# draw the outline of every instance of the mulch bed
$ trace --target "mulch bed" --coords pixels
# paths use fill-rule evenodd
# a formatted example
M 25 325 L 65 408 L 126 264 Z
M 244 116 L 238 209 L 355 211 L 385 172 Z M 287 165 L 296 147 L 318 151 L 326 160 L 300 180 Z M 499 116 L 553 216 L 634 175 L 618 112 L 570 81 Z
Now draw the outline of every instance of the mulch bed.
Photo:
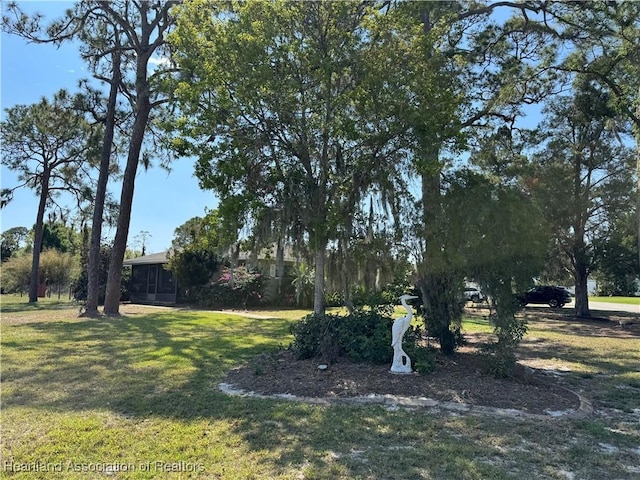
M 518 366 L 514 377 L 502 379 L 483 373 L 484 359 L 471 347 L 465 347 L 451 356 L 437 355 L 437 368 L 433 373 L 421 374 L 397 375 L 389 372 L 390 365 L 375 365 L 354 363 L 346 359 L 341 359 L 324 370 L 317 368 L 322 363 L 317 360 L 296 360 L 291 352 L 284 351 L 274 355 L 260 355 L 244 365 L 230 371 L 224 381 L 239 389 L 265 395 L 288 394 L 300 397 L 331 398 L 343 398 L 364 396 L 372 394 L 406 397 L 425 397 L 433 400 L 520 410 L 525 412 L 539 414 L 577 409 L 580 405 L 579 398 L 571 392 L 561 387 L 556 378 Z

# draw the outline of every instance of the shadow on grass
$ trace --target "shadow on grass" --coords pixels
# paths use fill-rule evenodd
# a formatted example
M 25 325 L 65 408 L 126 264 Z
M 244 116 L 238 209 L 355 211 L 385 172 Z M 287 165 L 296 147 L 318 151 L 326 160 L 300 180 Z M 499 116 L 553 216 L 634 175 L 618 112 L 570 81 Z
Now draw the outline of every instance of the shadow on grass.
M 203 420 L 231 422 L 234 434 L 242 436 L 252 451 L 275 451 L 275 465 L 285 470 L 293 465 L 304 465 L 310 476 L 315 471 L 334 477 L 353 478 L 367 471 L 367 462 L 374 462 L 392 476 L 398 448 L 412 448 L 412 456 L 422 460 L 402 465 L 403 478 L 419 478 L 428 470 L 441 479 L 463 471 L 473 478 L 502 478 L 493 466 L 473 463 L 473 457 L 493 454 L 493 447 L 483 441 L 461 443 L 456 436 L 441 435 L 439 443 L 431 444 L 428 439 L 438 434 L 436 418 L 425 414 L 409 423 L 406 412 L 389 413 L 378 407 L 341 407 L 327 408 L 267 400 L 230 397 L 220 393 L 217 386 L 228 370 L 260 353 L 274 352 L 288 339 L 289 321 L 280 319 L 252 319 L 198 312 L 155 312 L 140 316 L 64 321 L 33 322 L 9 327 L 3 333 L 3 410 L 15 407 L 61 412 L 111 411 L 128 419 L 168 418 L 184 422 Z M 354 453 L 336 460 L 327 450 Z M 373 437 L 375 445 L 371 452 L 362 450 L 363 444 L 370 445 Z M 439 455 L 440 460 L 426 462 L 431 455 Z M 450 458 L 452 452 L 458 458 L 457 465 Z
M 0 304 L 0 313 L 5 314 L 26 312 L 50 310 L 59 310 L 73 308 L 78 308 L 78 302 L 67 300 L 54 300 L 48 299 L 44 301 L 40 301 L 33 303 L 29 303 L 26 297 L 24 301 L 16 302 L 8 302 L 3 300 Z

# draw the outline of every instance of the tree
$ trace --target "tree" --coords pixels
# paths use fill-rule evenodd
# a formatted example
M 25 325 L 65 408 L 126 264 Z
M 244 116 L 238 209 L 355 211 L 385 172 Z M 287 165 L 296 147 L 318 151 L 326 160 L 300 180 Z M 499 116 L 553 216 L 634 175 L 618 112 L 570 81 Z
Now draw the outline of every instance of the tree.
M 58 221 L 53 215 L 49 221 L 44 223 L 43 228 L 43 237 L 41 250 L 53 249 L 59 252 L 64 253 L 79 254 L 81 250 L 81 239 L 78 232 L 61 221 Z
M 632 202 L 633 186 L 631 177 L 633 153 L 619 138 L 618 132 L 613 128 L 618 117 L 610 107 L 609 93 L 593 81 L 579 76 L 575 85 L 576 92 L 573 97 L 565 96 L 551 102 L 546 109 L 547 117 L 540 130 L 540 136 L 543 149 L 535 156 L 539 166 L 535 171 L 540 183 L 534 194 L 543 207 L 547 220 L 553 225 L 555 238 L 569 262 L 576 286 L 575 300 L 576 315 L 589 317 L 587 279 L 594 266 L 594 244 L 600 226 L 610 224 L 620 215 L 628 211 L 628 205 Z
M 119 309 L 122 269 L 128 236 L 136 173 L 140 159 L 148 167 L 150 158 L 142 152 L 146 132 L 151 130 L 152 112 L 165 103 L 168 99 L 162 96 L 160 86 L 164 77 L 175 70 L 169 65 L 150 69 L 152 55 L 164 55 L 165 36 L 173 25 L 174 18 L 169 13 L 176 1 L 159 2 L 135 1 L 94 1 L 84 0 L 68 11 L 65 17 L 49 24 L 45 36 L 40 35 L 40 16 L 31 17 L 22 14 L 16 5 L 12 4 L 8 10 L 13 14 L 13 19 L 5 17 L 3 23 L 8 30 L 35 41 L 56 43 L 72 38 L 77 38 L 85 44 L 81 49 L 84 57 L 89 61 L 96 77 L 110 85 L 110 92 L 104 119 L 106 128 L 102 144 L 101 166 L 93 224 L 90 261 L 92 263 L 87 314 L 94 316 L 97 310 L 96 268 L 99 258 L 101 219 L 99 214 L 103 206 L 115 125 L 124 119 L 117 117 L 115 111 L 119 91 L 129 103 L 132 125 L 127 129 L 128 151 L 120 199 L 120 206 L 107 286 L 104 313 L 117 316 Z
M 427 315 L 439 324 L 437 330 L 442 333 L 441 348 L 448 354 L 455 348 L 455 323 L 459 323 L 461 313 L 457 292 L 461 289 L 464 276 L 457 263 L 458 256 L 453 243 L 448 242 L 450 221 L 445 211 L 443 177 L 449 166 L 448 155 L 459 153 L 482 133 L 495 131 L 502 123 L 512 128 L 523 103 L 533 103 L 542 97 L 547 79 L 545 72 L 553 52 L 545 44 L 547 33 L 525 29 L 529 12 L 537 12 L 541 6 L 534 2 L 498 2 L 482 5 L 472 2 L 398 2 L 393 28 L 388 28 L 389 62 L 386 66 L 385 81 L 393 83 L 399 99 L 403 102 L 398 119 L 404 126 L 413 169 L 420 179 L 420 199 L 416 207 L 420 218 L 414 229 L 423 248 L 418 267 L 418 283 Z M 493 23 L 488 14 L 501 7 L 513 8 L 518 15 L 500 25 Z
M 228 240 L 224 235 L 220 224 L 221 220 L 217 210 L 208 210 L 204 217 L 195 217 L 190 219 L 182 225 L 176 228 L 174 232 L 174 237 L 172 241 L 172 247 L 176 250 L 195 247 L 209 250 L 216 252 L 228 246 L 227 244 Z
M 106 286 L 108 274 L 108 270 L 111 253 L 111 245 L 102 244 L 100 250 L 100 261 L 97 268 L 98 286 L 98 297 L 97 302 L 100 306 L 104 301 L 104 294 Z M 89 283 L 88 281 L 89 273 L 88 269 L 89 265 L 85 258 L 81 258 L 81 267 L 78 275 L 73 281 L 73 298 L 79 301 L 87 301 L 87 291 Z
M 10 169 L 18 172 L 21 184 L 10 189 L 5 189 L 5 196 L 10 197 L 10 192 L 25 186 L 34 189 L 39 194 L 39 203 L 34 230 L 34 239 L 31 281 L 29 291 L 29 302 L 37 302 L 38 273 L 40 252 L 42 247 L 44 216 L 48 204 L 54 203 L 61 192 L 70 192 L 79 203 L 92 197 L 89 182 L 92 177 L 91 170 L 97 161 L 96 148 L 102 133 L 100 129 L 88 122 L 82 107 L 82 99 L 78 96 L 72 96 L 63 90 L 54 95 L 53 101 L 42 99 L 39 103 L 28 106 L 21 105 L 7 109 L 6 121 L 2 122 L 0 136 L 3 146 L 2 162 Z
M 146 255 L 146 247 L 147 241 L 151 236 L 151 235 L 148 231 L 144 230 L 138 233 L 134 238 L 135 245 L 139 245 L 140 247 L 140 255 L 142 256 Z
M 618 114 L 632 123 L 636 146 L 636 219 L 637 237 L 640 242 L 640 88 L 636 79 L 640 76 L 640 50 L 636 47 L 640 42 L 640 3 L 636 2 L 598 0 L 587 2 L 534 2 L 540 14 L 537 18 L 529 17 L 526 27 L 533 30 L 549 32 L 570 55 L 560 55 L 552 68 L 570 75 L 578 75 L 598 83 L 601 89 L 608 93 L 611 108 Z M 640 244 L 637 255 L 640 264 Z
M 449 229 L 453 236 L 466 276 L 478 283 L 489 298 L 492 311 L 490 317 L 497 339 L 495 344 L 486 346 L 491 356 L 491 369 L 497 376 L 510 376 L 515 366 L 515 348 L 526 332 L 526 323 L 515 315 L 519 307 L 514 302 L 513 290 L 522 291 L 532 283 L 533 279 L 542 269 L 548 238 L 548 227 L 539 208 L 521 187 L 469 171 L 462 170 L 452 178 L 445 197 L 447 216 L 453 224 Z
M 185 295 L 189 298 L 190 288 L 204 285 L 211 280 L 212 276 L 217 270 L 220 263 L 218 254 L 224 245 L 221 243 L 223 238 L 220 232 L 219 218 L 216 210 L 210 210 L 204 218 L 194 217 L 175 229 L 174 238 L 172 242 L 173 250 L 169 263 L 169 268 L 173 273 L 181 286 L 186 290 Z
M 32 267 L 32 262 L 27 254 L 13 256 L 2 264 L 2 293 L 10 293 L 19 292 L 22 296 L 22 293 L 29 290 Z
M 1 261 L 3 262 L 7 260 L 23 247 L 24 247 L 29 235 L 29 230 L 25 227 L 13 227 L 1 233 L 0 239 L 1 255 Z
M 54 288 L 57 290 L 58 299 L 60 299 L 62 289 L 70 286 L 72 278 L 77 275 L 78 265 L 77 257 L 67 252 L 61 252 L 54 249 L 43 250 L 40 259 L 40 276 L 41 284 L 45 283 L 49 286 L 50 290 Z
M 634 227 L 635 219 L 635 212 L 629 211 L 614 219 L 598 236 L 594 241 L 594 253 L 597 281 L 600 295 L 613 295 L 630 296 L 635 295 L 639 288 L 637 282 L 640 277 L 640 265 L 637 260 L 638 243 L 636 238 L 638 233 Z
M 364 3 L 340 2 L 251 2 L 234 4 L 227 9 L 214 2 L 194 1 L 181 4 L 177 29 L 171 40 L 177 52 L 177 59 L 186 76 L 176 90 L 184 116 L 180 121 L 181 135 L 174 143 L 178 151 L 200 156 L 195 170 L 202 187 L 216 191 L 221 198 L 219 210 L 224 221 L 237 227 L 255 220 L 264 209 L 277 209 L 288 214 L 283 218 L 293 229 L 297 226 L 311 246 L 315 265 L 314 312 L 324 314 L 325 257 L 328 243 L 334 238 L 374 183 L 386 178 L 402 164 L 403 154 L 396 132 L 379 109 L 374 113 L 378 91 L 373 89 L 383 83 L 368 66 L 368 55 L 379 51 L 367 38 L 366 24 L 375 18 L 377 10 Z
M 120 209 L 114 241 L 105 296 L 104 314 L 119 315 L 119 308 L 123 262 L 127 244 L 136 175 L 146 131 L 148 129 L 152 111 L 167 102 L 167 98 L 161 94 L 158 85 L 168 70 L 162 68 L 150 74 L 149 67 L 152 55 L 163 53 L 167 34 L 175 22 L 169 11 L 176 2 L 153 3 L 144 1 L 123 2 L 99 1 L 98 3 L 103 13 L 121 29 L 124 37 L 121 45 L 110 45 L 133 53 L 133 62 L 128 67 L 136 71 L 131 85 L 127 84 L 126 96 L 130 102 L 132 113 L 134 117 L 129 143 L 120 199 Z

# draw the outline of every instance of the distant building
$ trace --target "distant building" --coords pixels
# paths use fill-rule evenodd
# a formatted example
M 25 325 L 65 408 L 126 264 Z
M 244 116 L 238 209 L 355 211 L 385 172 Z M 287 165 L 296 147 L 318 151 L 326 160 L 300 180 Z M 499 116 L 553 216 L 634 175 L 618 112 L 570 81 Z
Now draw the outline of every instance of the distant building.
M 171 250 L 142 256 L 124 261 L 123 265 L 132 268 L 129 286 L 130 300 L 133 303 L 170 305 L 176 303 L 178 298 L 178 283 L 171 271 L 167 268 L 169 261 Z M 275 245 L 270 249 L 265 247 L 256 256 L 250 252 L 240 251 L 237 260 L 237 266 L 244 266 L 252 270 L 257 270 L 272 280 L 267 285 L 268 295 L 274 295 L 273 291 L 277 289 L 278 272 L 276 266 L 276 249 Z M 285 248 L 283 255 L 283 277 L 287 277 L 296 261 L 289 248 Z
M 177 299 L 178 286 L 172 272 L 166 268 L 169 261 L 170 251 L 165 251 L 123 261 L 123 266 L 130 266 L 132 269 L 129 289 L 131 302 L 136 303 L 163 304 L 175 304 Z

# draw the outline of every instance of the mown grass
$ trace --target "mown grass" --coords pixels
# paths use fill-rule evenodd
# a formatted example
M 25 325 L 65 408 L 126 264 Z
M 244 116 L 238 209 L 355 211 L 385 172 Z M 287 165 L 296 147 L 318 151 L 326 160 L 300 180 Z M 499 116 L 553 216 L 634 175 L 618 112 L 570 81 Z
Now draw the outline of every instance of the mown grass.
M 568 472 L 577 479 L 637 478 L 640 437 L 638 406 L 640 347 L 639 336 L 615 337 L 596 327 L 533 319 L 530 324 L 530 342 L 523 344 L 522 356 L 557 366 L 572 366 L 564 378 L 570 387 L 587 391 L 602 412 L 582 420 L 554 419 L 543 422 L 484 416 L 460 416 L 427 410 L 391 410 L 380 407 L 327 407 L 223 395 L 216 387 L 228 370 L 258 354 L 275 351 L 290 343 L 289 323 L 306 312 L 252 311 L 263 318 L 180 309 L 126 309 L 122 318 L 78 319 L 75 305 L 31 306 L 2 296 L 2 398 L 2 476 L 12 478 L 78 478 L 327 479 L 464 479 L 567 478 Z M 466 333 L 490 331 L 490 326 L 479 316 L 465 321 Z
M 594 296 L 589 298 L 590 301 L 608 303 L 616 303 L 634 305 L 640 305 L 640 297 L 621 297 L 617 296 L 605 297 L 602 296 L 598 297 Z

